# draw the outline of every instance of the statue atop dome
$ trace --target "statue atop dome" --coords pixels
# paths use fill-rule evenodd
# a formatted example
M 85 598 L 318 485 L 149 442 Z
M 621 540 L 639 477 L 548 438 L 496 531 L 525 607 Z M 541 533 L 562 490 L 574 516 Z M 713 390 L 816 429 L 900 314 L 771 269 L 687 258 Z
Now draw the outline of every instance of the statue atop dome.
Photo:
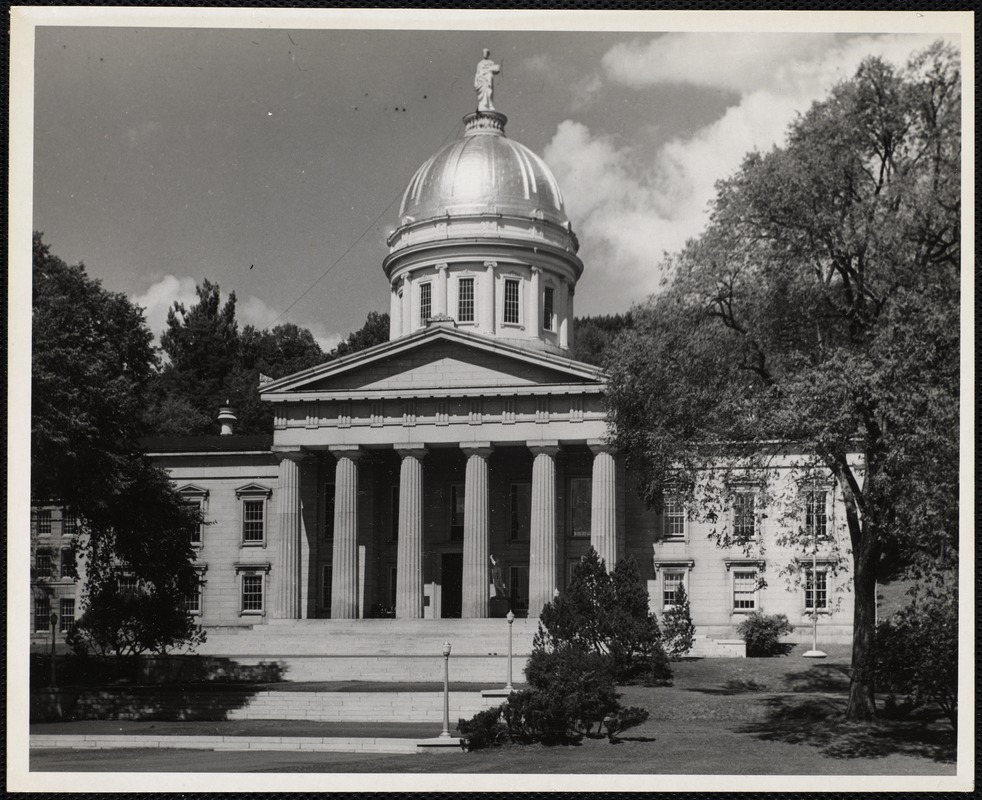
M 490 58 L 490 50 L 484 48 L 482 60 L 478 62 L 474 81 L 474 85 L 478 98 L 477 111 L 495 111 L 492 100 L 494 75 L 500 73 L 501 67 Z

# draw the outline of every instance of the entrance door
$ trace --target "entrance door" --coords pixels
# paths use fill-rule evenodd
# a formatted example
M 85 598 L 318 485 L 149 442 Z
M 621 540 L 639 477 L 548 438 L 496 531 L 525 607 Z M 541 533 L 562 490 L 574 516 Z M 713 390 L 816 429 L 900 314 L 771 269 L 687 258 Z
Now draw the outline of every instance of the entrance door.
M 442 595 L 442 618 L 460 618 L 462 609 L 462 568 L 463 564 L 462 553 L 444 553 L 442 557 L 441 565 Z

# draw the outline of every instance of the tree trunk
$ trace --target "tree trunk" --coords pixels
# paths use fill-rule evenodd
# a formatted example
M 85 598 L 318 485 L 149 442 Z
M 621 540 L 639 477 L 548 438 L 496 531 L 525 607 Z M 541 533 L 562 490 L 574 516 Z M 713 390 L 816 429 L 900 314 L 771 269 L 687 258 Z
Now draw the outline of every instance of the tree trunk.
M 855 597 L 852 666 L 848 703 L 845 715 L 849 721 L 870 721 L 876 714 L 874 695 L 874 643 L 876 604 L 876 578 L 879 547 L 874 534 L 864 525 L 863 533 L 854 544 L 855 575 L 854 580 Z

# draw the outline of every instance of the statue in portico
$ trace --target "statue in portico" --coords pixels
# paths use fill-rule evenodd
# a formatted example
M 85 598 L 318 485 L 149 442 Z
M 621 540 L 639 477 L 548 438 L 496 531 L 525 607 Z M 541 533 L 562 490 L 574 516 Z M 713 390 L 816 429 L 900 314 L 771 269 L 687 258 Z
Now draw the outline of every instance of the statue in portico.
M 486 48 L 483 51 L 483 58 L 478 63 L 474 81 L 474 85 L 478 98 L 478 111 L 495 111 L 492 100 L 494 75 L 500 73 L 501 67 L 490 58 L 490 50 Z

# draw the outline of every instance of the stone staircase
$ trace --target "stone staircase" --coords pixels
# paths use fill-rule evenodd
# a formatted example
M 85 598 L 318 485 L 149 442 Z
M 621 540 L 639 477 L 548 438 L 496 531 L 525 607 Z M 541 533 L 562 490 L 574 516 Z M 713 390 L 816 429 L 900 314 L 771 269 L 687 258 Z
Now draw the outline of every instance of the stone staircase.
M 498 619 L 462 620 L 374 620 L 314 620 L 273 622 L 252 627 L 208 628 L 206 643 L 195 649 L 198 654 L 228 657 L 240 665 L 275 664 L 282 670 L 282 678 L 291 681 L 332 681 L 349 680 L 391 682 L 440 682 L 443 678 L 443 643 L 449 640 L 452 648 L 449 666 L 451 681 L 504 684 L 507 668 L 508 626 L 506 621 Z M 513 675 L 520 680 L 537 628 L 537 620 L 515 620 L 512 631 Z

